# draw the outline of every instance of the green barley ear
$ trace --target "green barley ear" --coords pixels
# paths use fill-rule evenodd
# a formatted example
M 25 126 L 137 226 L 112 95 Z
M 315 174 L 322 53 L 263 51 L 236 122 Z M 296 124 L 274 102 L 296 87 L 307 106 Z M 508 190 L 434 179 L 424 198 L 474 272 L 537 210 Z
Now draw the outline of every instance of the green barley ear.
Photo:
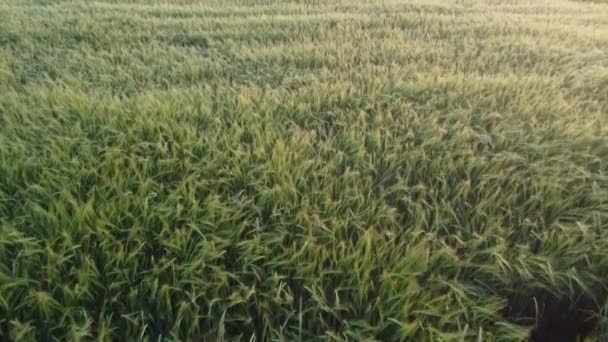
M 32 342 L 37 340 L 37 334 L 36 330 L 35 325 L 30 322 L 24 323 L 17 321 L 11 321 L 10 324 L 11 325 L 10 330 L 10 339 L 14 341 L 30 341 Z

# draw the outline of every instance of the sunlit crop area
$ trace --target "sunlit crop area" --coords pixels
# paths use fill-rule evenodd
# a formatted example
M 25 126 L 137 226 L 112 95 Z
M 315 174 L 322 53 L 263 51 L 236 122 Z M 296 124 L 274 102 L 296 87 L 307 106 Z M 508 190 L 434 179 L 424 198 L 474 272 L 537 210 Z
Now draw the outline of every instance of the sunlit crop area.
M 567 341 L 608 339 L 608 267 L 608 5 L 607 1 L 529 0 L 212 0 L 70 1 L 0 0 L 0 341 L 138 341 L 527 341 Z

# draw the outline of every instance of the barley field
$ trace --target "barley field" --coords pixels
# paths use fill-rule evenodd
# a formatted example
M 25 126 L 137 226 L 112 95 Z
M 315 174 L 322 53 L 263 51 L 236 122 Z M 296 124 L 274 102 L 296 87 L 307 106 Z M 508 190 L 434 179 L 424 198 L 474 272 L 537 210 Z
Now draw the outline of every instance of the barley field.
M 0 341 L 599 341 L 608 340 L 608 1 L 532 0 L 120 0 L 110 1 L 0 0 Z

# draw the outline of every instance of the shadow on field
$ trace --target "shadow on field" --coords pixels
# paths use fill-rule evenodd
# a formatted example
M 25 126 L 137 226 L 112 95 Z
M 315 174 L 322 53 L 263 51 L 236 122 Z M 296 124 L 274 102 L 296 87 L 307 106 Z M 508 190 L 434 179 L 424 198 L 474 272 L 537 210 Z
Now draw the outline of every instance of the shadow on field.
M 592 336 L 600 324 L 600 318 L 597 314 L 600 306 L 606 299 L 606 294 L 603 288 L 597 288 L 589 293 L 581 294 L 575 297 L 561 298 L 555 298 L 552 294 L 540 300 L 536 299 L 530 302 L 529 298 L 512 298 L 504 315 L 515 320 L 519 317 L 537 317 L 531 321 L 534 325 L 530 332 L 530 342 L 571 342 L 582 341 L 586 338 Z M 597 341 L 604 342 L 608 341 L 601 331 Z

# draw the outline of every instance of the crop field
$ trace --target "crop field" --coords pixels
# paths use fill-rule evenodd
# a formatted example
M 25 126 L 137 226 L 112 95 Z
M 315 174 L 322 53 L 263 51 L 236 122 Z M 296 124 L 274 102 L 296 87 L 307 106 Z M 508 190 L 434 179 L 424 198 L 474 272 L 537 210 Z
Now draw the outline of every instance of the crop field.
M 534 0 L 156 0 L 108 1 L 0 0 L 0 341 L 577 341 L 608 340 L 608 1 Z

